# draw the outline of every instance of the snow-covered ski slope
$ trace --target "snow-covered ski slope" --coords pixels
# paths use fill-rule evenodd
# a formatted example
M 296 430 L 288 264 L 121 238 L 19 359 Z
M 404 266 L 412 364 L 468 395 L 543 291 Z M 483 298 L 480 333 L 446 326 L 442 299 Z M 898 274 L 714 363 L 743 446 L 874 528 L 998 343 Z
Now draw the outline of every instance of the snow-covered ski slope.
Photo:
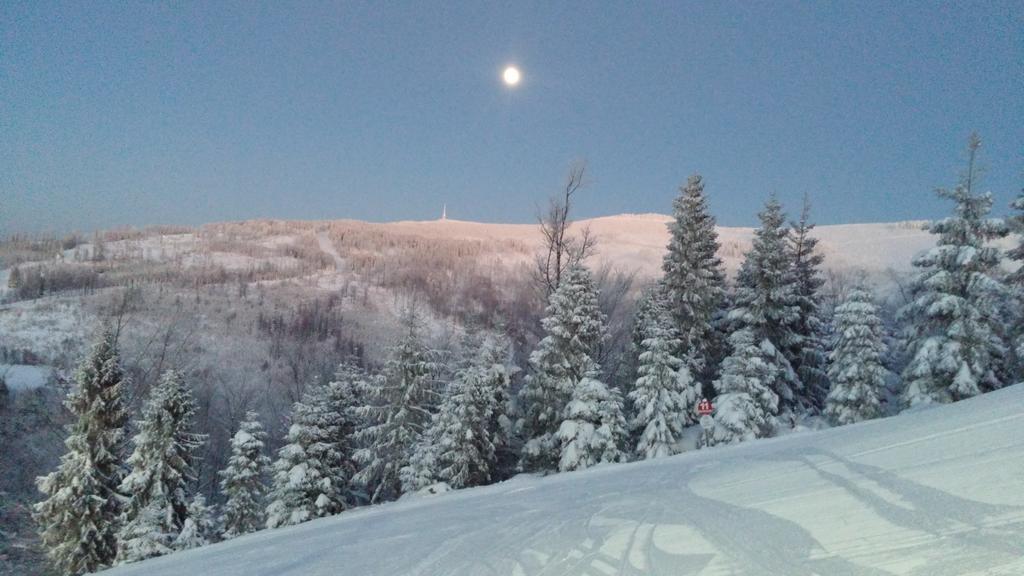
M 657 461 L 613 466 L 543 478 L 519 477 L 503 484 L 362 509 L 294 527 L 270 531 L 113 570 L 109 576 L 147 575 L 304 576 L 439 575 L 610 575 L 615 574 L 820 576 L 906 574 L 937 576 L 1024 575 L 1024 383 L 960 403 L 851 426 L 690 453 Z

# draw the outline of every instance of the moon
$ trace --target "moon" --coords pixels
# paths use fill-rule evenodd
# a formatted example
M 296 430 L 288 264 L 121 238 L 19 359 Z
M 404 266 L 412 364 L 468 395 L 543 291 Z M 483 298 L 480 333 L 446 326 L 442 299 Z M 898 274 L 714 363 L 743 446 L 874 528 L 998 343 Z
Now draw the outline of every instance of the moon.
M 513 87 L 519 84 L 521 80 L 521 72 L 516 66 L 508 66 L 503 70 L 502 78 L 505 84 L 510 87 Z

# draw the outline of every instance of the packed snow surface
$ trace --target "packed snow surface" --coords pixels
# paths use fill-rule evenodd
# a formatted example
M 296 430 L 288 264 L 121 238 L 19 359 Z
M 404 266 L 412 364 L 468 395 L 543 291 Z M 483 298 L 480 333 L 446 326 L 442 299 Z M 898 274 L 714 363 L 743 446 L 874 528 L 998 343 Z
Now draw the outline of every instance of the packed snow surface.
M 13 390 L 26 390 L 38 388 L 46 385 L 52 374 L 53 370 L 49 366 L 18 365 L 0 364 L 0 378 L 3 378 L 7 386 Z
M 269 531 L 109 571 L 109 576 L 214 574 L 222 576 L 447 575 L 611 575 L 615 574 L 820 576 L 907 574 L 937 576 L 1024 575 L 1024 384 L 959 403 L 844 427 L 695 452 L 660 460 L 605 467 L 544 478 L 521 476 L 503 484 L 370 507 L 284 529 Z

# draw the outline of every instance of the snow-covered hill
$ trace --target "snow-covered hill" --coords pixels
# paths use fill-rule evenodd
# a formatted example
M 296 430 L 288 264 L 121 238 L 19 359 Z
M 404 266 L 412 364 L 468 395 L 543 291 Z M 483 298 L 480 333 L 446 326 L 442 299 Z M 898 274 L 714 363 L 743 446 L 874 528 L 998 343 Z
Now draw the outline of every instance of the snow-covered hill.
M 859 270 L 880 280 L 889 271 L 909 270 L 912 256 L 934 244 L 935 238 L 923 228 L 923 222 L 893 222 L 818 226 L 813 234 L 821 240 L 820 247 L 826 257 L 826 267 L 833 270 Z M 643 277 L 652 277 L 660 273 L 661 260 L 669 238 L 667 227 L 671 217 L 659 214 L 622 214 L 583 220 L 575 223 L 576 230 L 588 226 L 600 242 L 596 259 L 627 270 L 635 270 Z M 393 233 L 412 234 L 435 238 L 456 238 L 486 241 L 516 241 L 531 247 L 540 241 L 536 226 L 531 224 L 496 224 L 449 220 L 397 222 L 371 225 Z M 728 270 L 735 271 L 749 247 L 753 232 L 752 228 L 719 226 L 717 230 L 722 244 L 721 255 Z
M 1024 384 L 960 403 L 851 426 L 690 453 L 658 461 L 613 466 L 543 478 L 521 476 L 503 484 L 372 507 L 286 529 L 266 531 L 235 540 L 109 571 L 110 576 L 216 575 L 220 576 L 451 575 L 610 575 L 614 574 L 804 576 L 915 574 L 931 576 L 1024 575 Z

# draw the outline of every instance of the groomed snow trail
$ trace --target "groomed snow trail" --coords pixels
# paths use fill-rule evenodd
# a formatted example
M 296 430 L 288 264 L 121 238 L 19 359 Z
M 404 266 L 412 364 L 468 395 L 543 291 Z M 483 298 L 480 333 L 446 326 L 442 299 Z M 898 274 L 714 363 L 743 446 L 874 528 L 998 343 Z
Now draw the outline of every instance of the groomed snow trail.
M 220 576 L 453 575 L 569 576 L 574 575 L 729 575 L 826 576 L 903 574 L 929 576 L 1024 575 L 1024 384 L 960 403 L 851 426 L 687 454 L 656 461 L 606 467 L 543 478 L 521 476 L 503 484 L 355 510 L 336 517 L 254 535 L 105 572 L 111 576 L 216 575 Z
M 346 263 L 337 250 L 332 241 L 325 230 L 318 232 L 316 237 L 318 242 L 319 248 L 333 259 L 336 271 L 343 271 Z

